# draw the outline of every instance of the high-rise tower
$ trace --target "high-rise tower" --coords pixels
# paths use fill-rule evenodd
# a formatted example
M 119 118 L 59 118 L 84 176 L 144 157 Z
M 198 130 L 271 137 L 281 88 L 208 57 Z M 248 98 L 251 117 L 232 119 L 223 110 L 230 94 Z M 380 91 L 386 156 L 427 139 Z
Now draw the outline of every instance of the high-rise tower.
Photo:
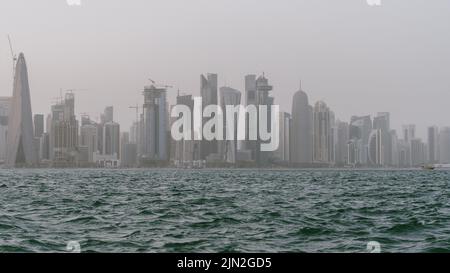
M 168 160 L 167 137 L 167 98 L 166 100 L 167 92 L 166 88 L 160 88 L 153 85 L 145 87 L 144 94 L 142 140 L 140 153 L 143 160 L 158 161 L 164 161 Z
M 7 144 L 7 150 L 6 165 L 13 167 L 22 166 L 32 166 L 37 164 L 37 156 L 35 152 L 34 145 L 33 122 L 31 106 L 31 102 L 27 68 L 25 58 L 23 52 L 19 56 L 15 70 L 13 94 L 11 102 L 11 107 L 9 117 Z
M 333 118 L 333 114 L 328 107 L 323 101 L 320 101 L 315 104 L 314 111 L 314 123 L 313 154 L 314 162 L 321 164 L 327 164 L 332 163 L 331 153 L 332 147 L 331 147 L 332 130 L 331 126 Z
M 245 87 L 246 105 L 248 106 L 253 105 L 259 110 L 260 105 L 268 108 L 266 120 L 267 122 L 267 127 L 268 131 L 272 131 L 271 124 L 271 117 L 272 119 L 271 107 L 274 103 L 274 98 L 270 94 L 273 88 L 264 74 L 258 77 L 257 79 L 255 75 L 247 75 L 245 78 Z M 273 152 L 269 152 L 261 151 L 261 145 L 267 141 L 262 141 L 259 135 L 260 126 L 259 121 L 260 117 L 259 111 L 256 116 L 258 120 L 256 124 L 251 124 L 248 114 L 246 118 L 246 139 L 245 148 L 251 152 L 252 159 L 260 166 L 267 165 L 273 156 Z M 256 132 L 258 136 L 256 140 L 251 140 L 249 136 Z
M 207 106 L 211 105 L 218 106 L 218 75 L 209 73 L 205 76 L 201 74 L 201 94 L 203 106 L 201 107 L 203 111 Z M 218 142 L 215 140 L 209 141 L 204 139 L 201 144 L 201 156 L 203 160 L 206 160 L 209 155 L 218 153 Z M 203 125 L 208 122 L 209 118 L 203 118 Z
M 235 116 L 227 116 L 226 108 L 230 106 L 236 107 L 241 104 L 241 92 L 235 89 L 228 87 L 221 87 L 219 92 L 220 104 L 223 111 L 224 121 L 223 125 L 224 139 L 223 141 L 219 141 L 219 148 L 218 146 L 219 153 L 223 161 L 229 163 L 236 163 L 236 155 L 238 147 L 238 143 L 237 139 L 238 135 L 238 117 L 239 113 L 235 114 Z M 233 124 L 234 132 L 228 132 L 227 124 L 229 120 L 233 120 Z M 234 140 L 227 139 L 227 134 L 230 134 Z
M 4 163 L 6 159 L 6 151 L 7 143 L 6 141 L 7 137 L 8 123 L 10 107 L 11 98 L 9 97 L 0 97 L 0 164 Z
M 432 126 L 428 128 L 428 162 L 432 164 L 435 164 L 439 162 L 439 130 L 437 126 Z
M 307 95 L 300 86 L 300 90 L 296 92 L 293 98 L 292 112 L 291 137 L 290 145 L 291 149 L 290 157 L 292 165 L 301 165 L 306 166 L 312 163 L 313 159 L 313 112 L 311 107 L 309 104 Z

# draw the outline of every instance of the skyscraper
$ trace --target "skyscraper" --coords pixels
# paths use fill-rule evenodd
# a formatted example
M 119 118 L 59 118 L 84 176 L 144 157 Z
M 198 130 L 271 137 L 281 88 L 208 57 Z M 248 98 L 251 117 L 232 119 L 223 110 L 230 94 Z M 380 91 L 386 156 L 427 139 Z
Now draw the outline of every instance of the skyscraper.
M 272 130 L 271 125 L 271 119 L 272 115 L 271 111 L 271 107 L 274 103 L 274 98 L 270 94 L 273 88 L 264 74 L 258 77 L 257 79 L 255 75 L 247 75 L 245 78 L 245 85 L 246 89 L 245 93 L 247 106 L 254 105 L 258 110 L 260 106 L 266 106 L 268 110 L 266 119 L 268 132 Z M 250 135 L 259 132 L 260 125 L 259 122 L 259 113 L 257 113 L 257 117 L 258 121 L 255 129 L 252 123 L 250 123 L 250 117 L 247 112 L 246 123 L 246 136 L 245 149 L 251 152 L 252 158 L 258 166 L 267 165 L 274 152 L 269 152 L 261 151 L 261 144 L 264 144 L 258 136 L 256 140 L 250 140 Z
M 10 97 L 0 97 L 0 164 L 5 162 L 6 157 L 7 137 L 8 123 L 11 99 Z
M 104 153 L 103 138 L 104 127 L 105 123 L 99 122 L 101 123 L 96 123 L 95 125 L 97 128 L 98 139 L 97 148 L 99 152 L 99 154 L 103 154 Z
M 33 125 L 31 106 L 30 90 L 28 80 L 28 73 L 25 58 L 23 52 L 19 56 L 15 70 L 13 96 L 11 102 L 11 106 L 8 125 L 7 148 L 6 164 L 11 167 L 20 166 L 32 166 L 37 164 L 38 158 L 35 152 L 34 142 Z
M 48 149 L 49 156 L 49 160 L 54 161 L 55 159 L 55 132 L 56 128 L 55 127 L 58 122 L 62 122 L 64 119 L 64 105 L 62 101 L 59 102 L 51 106 L 51 113 L 47 118 L 47 132 L 49 135 L 49 151 Z
M 50 155 L 54 165 L 63 167 L 68 166 L 75 166 L 78 157 L 77 152 L 79 141 L 79 125 L 74 112 L 75 110 L 75 98 L 73 93 L 66 93 L 64 100 L 52 106 L 52 115 L 50 137 Z
M 93 156 L 95 152 L 98 152 L 98 133 L 97 126 L 91 124 L 87 124 L 80 127 L 80 145 L 83 146 L 87 147 L 88 157 L 88 162 L 92 163 L 93 161 Z
M 103 136 L 103 149 L 104 147 L 103 155 L 115 157 L 116 159 L 120 159 L 120 126 L 118 123 L 112 122 L 108 122 L 104 125 Z
M 102 123 L 106 123 L 114 121 L 114 108 L 113 106 L 109 106 L 104 109 L 104 112 L 101 116 L 101 121 Z
M 184 139 L 178 140 L 180 141 L 175 141 L 174 164 L 178 167 L 188 167 L 186 168 L 194 167 L 197 163 L 199 164 L 201 160 L 201 155 L 200 150 L 201 142 L 197 140 L 194 140 L 194 132 L 193 123 L 191 123 L 191 128 L 182 128 L 190 133 L 190 140 Z M 190 110 L 190 119 L 193 120 L 194 101 L 191 95 L 177 95 L 177 105 L 183 105 L 187 106 Z
M 336 131 L 337 129 L 336 136 L 336 153 L 335 162 L 337 166 L 344 166 L 347 164 L 348 160 L 348 154 L 347 147 L 349 140 L 349 124 L 345 122 L 337 121 L 336 124 Z
M 163 88 L 158 88 L 153 85 L 145 87 L 144 91 L 143 120 L 143 125 L 141 152 L 141 159 L 152 161 L 164 161 L 168 160 L 167 139 L 167 107 L 166 93 L 168 92 Z
M 138 122 L 133 122 L 133 123 L 130 128 L 130 143 L 134 144 L 138 144 L 139 142 L 139 133 L 140 123 Z
M 391 165 L 394 167 L 398 167 L 400 163 L 399 158 L 399 142 L 396 130 L 392 130 L 390 131 L 391 149 Z
M 428 157 L 428 162 L 432 164 L 435 164 L 439 162 L 439 131 L 438 127 L 434 126 L 432 126 L 428 128 L 427 136 L 428 140 L 428 154 L 427 159 Z
M 50 137 L 49 133 L 44 133 L 42 137 L 41 138 L 39 152 L 40 150 L 40 155 L 39 155 L 41 160 L 46 160 L 47 162 L 50 158 Z
M 286 164 L 290 162 L 290 153 L 291 155 L 290 140 L 291 118 L 290 114 L 285 112 L 281 112 L 279 118 L 279 146 L 277 150 L 275 152 L 275 156 L 277 160 L 284 164 Z
M 104 132 L 103 134 L 103 132 L 105 124 L 114 121 L 114 107 L 112 106 L 107 106 L 101 114 L 100 117 L 100 122 L 94 125 L 98 126 L 97 127 L 98 139 L 97 149 L 98 147 L 99 154 L 104 154 L 103 139 Z
M 336 134 L 337 130 L 336 125 L 335 115 L 333 111 L 330 111 L 330 132 L 328 140 L 329 144 L 328 155 L 329 153 L 329 163 L 333 165 L 335 164 L 335 159 L 336 151 L 335 153 L 336 143 Z
M 370 165 L 378 167 L 380 167 L 384 165 L 384 161 L 383 140 L 383 133 L 381 129 L 374 129 L 370 135 L 369 137 L 368 150 L 368 157 Z
M 224 162 L 232 164 L 236 163 L 236 157 L 238 145 L 237 137 L 238 119 L 238 112 L 232 117 L 227 116 L 226 106 L 237 106 L 241 104 L 241 92 L 235 89 L 228 87 L 221 87 L 219 93 L 220 105 L 223 112 L 224 120 L 223 126 L 224 140 L 219 141 L 219 153 L 221 157 Z M 233 119 L 234 132 L 227 132 L 227 122 L 231 122 Z M 231 134 L 233 139 L 228 141 L 227 134 Z
M 128 132 L 124 132 L 122 133 L 121 134 L 121 141 L 120 139 L 121 145 L 121 167 L 135 167 L 137 162 L 137 149 L 136 151 L 137 145 L 134 143 L 130 143 L 130 133 Z
M 443 127 L 445 128 L 441 128 L 439 135 L 439 141 L 440 151 L 439 155 L 441 164 L 450 164 L 450 127 Z
M 368 149 L 369 137 L 372 131 L 373 126 L 372 124 L 372 120 L 370 116 L 352 116 L 349 129 L 349 138 L 352 143 L 353 144 L 348 147 L 354 150 L 349 151 L 349 159 L 356 159 L 356 162 L 349 162 L 350 164 L 362 166 L 367 165 L 368 159 Z
M 314 139 L 313 137 L 314 145 L 314 154 L 313 152 L 314 159 L 314 163 L 324 164 L 328 164 L 332 163 L 332 158 L 330 157 L 331 143 L 330 139 L 332 134 L 331 126 L 332 122 L 332 113 L 324 101 L 320 101 L 315 104 L 314 111 Z
M 404 125 L 403 128 L 403 140 L 405 144 L 409 146 L 409 166 L 413 166 L 413 163 L 411 141 L 414 139 L 416 139 L 416 127 L 414 124 L 410 124 L 408 125 Z
M 313 113 L 312 108 L 309 104 L 308 97 L 306 93 L 300 87 L 300 91 L 296 92 L 293 98 L 292 111 L 290 149 L 291 151 L 290 156 L 291 164 L 299 166 L 300 165 L 305 166 L 312 163 L 313 159 Z
M 404 125 L 403 128 L 403 139 L 405 142 L 409 142 L 413 139 L 415 139 L 416 126 L 412 124 L 408 124 L 410 125 Z
M 256 75 L 252 75 L 254 74 L 250 75 L 246 75 L 245 78 L 245 105 L 256 105 Z
M 209 73 L 205 76 L 201 74 L 201 94 L 203 106 L 202 107 L 202 112 L 207 106 L 211 105 L 218 106 L 218 75 Z M 207 140 L 202 140 L 201 145 L 201 156 L 203 160 L 206 160 L 209 155 L 218 153 L 218 144 L 216 140 L 209 141 Z M 203 125 L 210 119 L 208 118 L 203 118 Z
M 121 161 L 121 167 L 131 168 L 132 167 L 136 167 L 137 161 L 137 145 L 134 143 L 126 142 L 122 142 Z
M 384 158 L 382 159 L 381 160 L 383 166 L 391 166 L 392 164 L 392 142 L 390 138 L 391 137 L 390 132 L 390 113 L 384 112 L 379 112 L 373 121 L 373 129 L 378 130 L 380 130 L 382 142 L 381 143 L 381 147 L 382 153 Z
M 412 166 L 411 157 L 411 147 L 410 142 L 407 142 L 402 139 L 398 141 L 398 155 L 399 167 L 406 168 L 408 168 Z
M 274 98 L 269 94 L 273 90 L 273 86 L 269 84 L 269 81 L 264 74 L 256 79 L 256 94 L 257 106 L 266 106 L 268 110 L 267 113 L 267 117 L 263 120 L 267 120 L 267 125 L 268 131 L 272 131 L 271 124 L 272 124 L 272 120 L 271 106 L 274 105 Z M 255 158 L 258 165 L 263 166 L 268 164 L 270 159 L 274 152 L 261 151 L 261 143 L 265 143 L 258 137 L 255 153 Z M 260 116 L 259 118 L 260 113 L 258 113 L 258 125 L 257 127 L 259 132 L 261 124 L 260 123 Z
M 410 140 L 411 160 L 411 166 L 415 167 L 419 167 L 423 165 L 425 163 L 426 159 L 425 145 L 422 141 L 423 140 L 415 138 Z
M 120 125 L 114 121 L 110 121 L 103 124 L 93 124 L 93 126 L 96 127 L 97 135 L 99 140 L 97 143 L 97 150 L 99 151 L 94 151 L 93 157 L 93 161 L 98 167 L 115 168 L 119 167 L 121 164 Z M 89 134 L 92 138 L 88 139 L 88 141 L 95 140 L 91 133 L 94 133 L 94 128 L 89 129 L 90 132 Z M 101 151 L 98 143 L 101 143 Z M 96 145 L 92 143 L 92 147 Z M 107 121 L 104 118 L 103 121 Z
M 44 133 L 44 115 L 40 114 L 36 114 L 35 116 L 34 114 L 34 133 L 35 137 L 40 138 Z
M 45 151 L 41 151 L 41 148 L 45 149 L 47 147 L 41 147 L 42 139 L 42 138 L 44 134 L 44 115 L 40 114 L 35 114 L 34 117 L 34 143 L 35 141 L 34 149 L 35 147 L 35 152 L 38 158 L 38 163 L 39 161 L 44 158 L 42 156 L 44 155 Z
M 246 75 L 245 78 L 245 106 L 253 105 L 257 105 L 256 92 L 257 92 L 256 87 L 256 75 Z M 250 140 L 251 131 L 252 132 L 257 130 L 253 123 L 250 123 L 250 119 L 249 113 L 246 113 L 246 128 L 245 137 L 246 141 L 241 142 L 242 147 L 241 148 L 242 151 L 246 151 L 251 154 L 251 159 L 254 160 L 254 152 L 256 145 L 256 141 Z
M 373 121 L 373 129 L 378 129 L 384 131 L 390 131 L 390 113 L 386 112 L 379 112 Z

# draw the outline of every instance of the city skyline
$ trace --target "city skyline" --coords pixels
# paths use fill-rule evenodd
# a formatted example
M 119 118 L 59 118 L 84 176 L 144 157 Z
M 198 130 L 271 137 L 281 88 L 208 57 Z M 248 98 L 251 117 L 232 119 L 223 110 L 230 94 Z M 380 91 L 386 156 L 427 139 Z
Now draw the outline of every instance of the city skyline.
M 63 1 L 32 2 L 7 0 L 2 2 L 0 32 L 5 38 L 0 44 L 0 96 L 9 96 L 12 84 L 9 46 L 5 34 L 11 34 L 14 50 L 26 52 L 31 72 L 30 82 L 38 96 L 33 99 L 33 109 L 37 112 L 45 112 L 47 102 L 58 96 L 60 89 L 86 89 L 77 93 L 80 112 L 92 112 L 91 116 L 103 110 L 95 101 L 99 97 L 108 105 L 114 105 L 120 113 L 116 120 L 128 128 L 135 112 L 127 108 L 139 102 L 143 82 L 150 78 L 176 87 L 168 92 L 169 101 L 174 102 L 178 89 L 195 95 L 200 94 L 198 75 L 207 71 L 219 74 L 219 86 L 227 85 L 239 90 L 244 90 L 242 76 L 249 73 L 266 74 L 274 87 L 274 96 L 284 112 L 291 108 L 290 99 L 298 88 L 298 81 L 302 79 L 312 101 L 325 100 L 340 118 L 348 120 L 354 115 L 362 116 L 380 111 L 392 113 L 391 126 L 400 130 L 403 123 L 416 123 L 420 137 L 425 138 L 430 119 L 439 127 L 446 126 L 447 106 L 449 85 L 446 70 L 450 61 L 447 35 L 450 24 L 445 12 L 450 6 L 447 1 L 420 2 L 403 0 L 383 3 L 381 7 L 370 7 L 363 1 L 301 1 L 285 5 L 281 2 L 257 1 L 250 0 L 238 3 L 216 0 L 214 5 L 202 0 L 183 1 L 130 1 L 125 5 L 116 1 L 87 1 L 80 7 L 70 7 Z M 146 18 L 148 10 L 155 10 L 149 22 Z M 433 20 L 428 20 L 423 12 L 429 13 Z
M 77 117 L 74 90 L 69 90 L 49 107 L 51 112 L 43 123 L 45 114 L 39 113 L 32 114 L 27 69 L 24 54 L 20 53 L 14 64 L 15 72 L 15 81 L 12 98 L 2 97 L 1 104 L 2 116 L 0 148 L 3 163 L 8 167 L 33 167 L 37 166 L 58 167 L 163 167 L 169 166 L 182 167 L 264 167 L 277 166 L 309 168 L 314 167 L 424 167 L 428 164 L 450 164 L 450 127 L 428 126 L 426 140 L 418 137 L 416 124 L 404 124 L 401 131 L 391 128 L 391 113 L 379 111 L 376 115 L 354 116 L 347 122 L 341 120 L 323 99 L 312 103 L 301 85 L 292 99 L 292 112 L 280 112 L 272 94 L 273 88 L 265 74 L 259 76 L 255 74 L 245 75 L 245 92 L 228 87 L 218 87 L 218 74 L 209 73 L 200 77 L 201 97 L 177 93 L 177 105 L 171 105 L 167 98 L 167 89 L 173 87 L 159 84 L 152 80 L 152 84 L 144 86 L 142 103 L 128 108 L 136 110 L 136 122 L 127 130 L 115 121 L 114 106 L 105 106 L 98 123 L 83 112 L 80 123 Z M 228 126 L 228 116 L 219 116 L 223 123 L 215 123 L 217 112 L 212 116 L 205 113 L 210 106 L 222 108 L 241 106 L 234 116 L 233 132 L 224 131 L 236 142 L 221 141 L 220 133 L 214 139 L 191 137 L 178 139 L 172 135 L 180 129 L 194 135 L 210 129 L 210 134 L 216 134 L 216 126 Z M 248 112 L 239 122 L 245 119 L 245 124 L 238 129 L 236 118 L 241 114 Z M 268 151 L 262 146 L 275 141 L 279 145 Z M 241 134 L 241 128 L 245 134 L 244 140 L 233 137 Z M 179 106 L 187 107 L 187 112 L 179 110 Z M 264 133 L 269 133 L 270 139 L 264 139 Z M 266 108 L 266 112 L 256 111 L 261 107 Z
M 135 120 L 135 115 L 134 110 L 130 110 L 135 104 L 124 106 L 123 104 L 111 105 L 111 107 L 119 108 L 124 110 L 126 110 L 117 115 L 119 119 L 123 121 L 118 123 L 125 124 L 126 129 L 132 126 Z M 102 118 L 101 110 L 109 104 L 99 105 L 95 108 L 100 110 L 81 110 L 86 108 L 78 105 L 79 110 L 75 112 L 76 117 L 80 118 L 87 115 L 94 121 L 100 122 Z M 408 124 L 413 124 L 417 129 L 417 137 L 425 140 L 428 136 L 427 134 L 429 127 L 435 127 L 442 128 L 450 126 L 450 122 L 441 124 L 434 122 L 429 122 L 424 125 L 426 127 L 419 127 L 417 123 L 414 123 L 414 120 L 408 119 L 409 120 Z M 55 91 L 55 96 L 47 103 L 50 103 L 62 98 L 62 95 L 68 92 L 78 93 L 78 89 L 70 89 L 60 88 Z M 165 91 L 168 93 L 183 94 L 197 96 L 201 97 L 201 91 L 188 92 L 181 89 L 176 90 L 175 87 L 170 86 L 170 89 Z M 370 112 L 365 111 L 360 114 L 350 114 L 348 121 L 354 116 L 368 116 L 375 117 L 378 112 L 380 111 Z M 231 88 L 242 92 L 245 88 L 237 88 L 231 85 L 222 85 L 218 84 L 218 89 L 223 88 Z M 397 127 L 393 128 L 400 132 L 407 123 L 397 120 L 397 124 L 401 124 Z M 81 100 L 85 99 L 84 93 L 85 89 L 79 89 L 80 93 L 77 95 L 77 99 Z M 280 108 L 281 112 L 291 112 L 292 108 L 292 104 L 290 107 Z M 0 97 L 0 99 L 7 99 L 13 97 L 5 92 Z M 171 106 L 176 102 L 176 96 L 175 99 L 168 101 Z M 327 98 L 323 98 L 315 102 L 321 102 L 319 101 L 327 102 Z M 32 109 L 34 109 L 33 104 L 36 99 L 31 98 Z M 395 118 L 395 112 L 384 112 L 391 114 L 391 116 Z M 315 93 L 313 92 L 308 92 L 308 97 Z M 275 101 L 277 98 L 276 92 L 273 94 Z M 298 89 L 293 88 L 296 92 L 293 93 L 293 97 L 298 90 Z M 341 108 L 333 106 L 333 110 Z M 243 79 L 243 87 L 245 86 L 245 79 Z M 38 114 L 48 114 L 45 111 Z M 347 120 L 345 118 L 339 117 L 343 120 Z M 300 80 L 303 86 L 304 81 Z M 137 91 L 139 95 L 142 91 Z M 140 103 L 138 98 L 137 103 L 139 104 Z
M 393 127 L 392 128 L 403 134 L 404 127 L 411 125 L 415 127 L 414 135 L 418 138 L 425 140 L 428 138 L 429 127 L 445 128 L 450 126 L 450 122 L 440 126 L 436 123 L 430 122 L 423 128 L 419 128 L 415 122 L 410 123 L 400 122 L 401 126 L 397 128 Z M 117 105 L 109 105 L 105 104 L 98 106 L 100 110 L 98 111 L 90 110 L 86 112 L 84 111 L 74 109 L 74 114 L 76 118 L 82 118 L 87 115 L 92 121 L 101 122 L 104 117 L 105 113 L 101 113 L 103 109 L 108 110 L 108 108 L 117 108 Z M 57 96 L 47 103 L 53 103 L 56 101 L 63 101 L 64 94 L 70 93 L 72 94 L 77 93 L 77 89 L 68 89 L 60 88 Z M 163 86 L 166 93 L 175 92 L 176 94 L 189 95 L 201 97 L 201 91 L 197 92 L 188 92 L 180 90 L 175 91 L 173 86 Z M 395 117 L 395 112 L 392 116 L 392 112 L 384 112 L 376 111 L 372 113 L 366 111 L 364 115 L 351 114 L 348 120 L 350 120 L 354 117 L 361 116 L 359 117 L 368 116 L 375 118 L 381 113 L 386 113 L 391 116 L 389 117 L 391 122 L 393 117 Z M 217 85 L 217 95 L 219 95 L 219 89 L 223 88 L 232 89 L 244 93 L 245 88 L 241 89 L 228 85 Z M 126 128 L 131 128 L 135 120 L 135 114 L 133 114 L 131 118 L 124 122 Z M 292 113 L 293 109 L 292 101 L 291 106 L 286 109 L 279 108 L 281 112 Z M 293 93 L 294 100 L 299 90 L 304 93 L 303 87 L 304 81 L 300 81 L 300 89 Z M 6 94 L 0 97 L 1 100 L 7 100 L 12 98 L 12 91 L 10 95 Z M 129 110 L 136 107 L 132 105 L 126 107 L 126 113 L 130 112 L 134 113 L 134 110 Z M 317 101 L 313 101 L 313 104 L 320 102 L 323 102 L 327 104 L 327 99 L 325 98 Z M 49 111 L 40 113 L 33 111 L 33 115 L 37 114 L 44 115 L 49 114 Z M 311 101 L 309 98 L 313 92 L 308 91 L 307 96 L 307 101 Z M 172 102 L 167 100 L 169 106 L 175 105 L 176 99 Z M 76 96 L 79 101 L 83 96 L 82 92 Z M 336 115 L 336 118 L 345 121 L 346 119 Z M 211 75 L 214 74 L 220 79 L 220 75 L 213 73 L 206 73 Z M 244 87 L 246 83 L 245 75 L 243 76 Z M 143 90 L 150 87 L 152 85 L 145 85 Z M 276 102 L 276 93 L 272 92 Z M 31 98 L 31 104 L 33 110 L 33 98 Z M 337 108 L 333 106 L 333 114 Z M 140 104 L 139 99 L 136 103 Z M 117 116 L 121 116 L 121 114 L 116 114 Z M 204 77 L 202 73 L 200 77 Z M 79 104 L 77 108 L 81 108 Z

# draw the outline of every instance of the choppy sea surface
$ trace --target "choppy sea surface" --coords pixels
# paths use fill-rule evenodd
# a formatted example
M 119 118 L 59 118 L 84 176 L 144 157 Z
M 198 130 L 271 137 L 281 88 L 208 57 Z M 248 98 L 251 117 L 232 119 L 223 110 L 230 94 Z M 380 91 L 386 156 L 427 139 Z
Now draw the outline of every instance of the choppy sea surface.
M 309 170 L 305 171 L 289 170 L 0 170 L 0 252 L 65 252 L 68 241 L 78 241 L 82 252 L 365 252 L 369 241 L 380 242 L 382 252 L 450 252 L 450 171 L 399 171 Z

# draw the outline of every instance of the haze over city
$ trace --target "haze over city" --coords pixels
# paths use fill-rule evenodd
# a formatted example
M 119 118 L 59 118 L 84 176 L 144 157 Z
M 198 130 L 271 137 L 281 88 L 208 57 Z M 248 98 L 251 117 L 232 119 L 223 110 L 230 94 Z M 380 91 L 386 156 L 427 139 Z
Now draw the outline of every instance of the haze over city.
M 145 253 L 145 264 L 180 271 L 280 271 L 280 265 L 298 269 L 300 260 L 313 262 L 308 253 L 450 253 L 450 106 L 450 37 L 450 0 L 139 0 L 0 0 L 0 253 Z M 172 253 L 168 256 L 159 255 L 152 261 L 150 253 Z M 271 257 L 271 253 L 290 254 Z
M 381 111 L 391 112 L 392 128 L 400 129 L 402 124 L 417 123 L 417 136 L 425 137 L 426 127 L 432 125 L 447 126 L 450 112 L 448 105 L 450 85 L 447 78 L 450 62 L 449 17 L 450 3 L 446 1 L 383 1 L 381 7 L 371 7 L 364 1 L 264 1 L 246 0 L 242 1 L 198 0 L 142 1 L 84 0 L 81 6 L 68 6 L 64 0 L 22 1 L 3 0 L 0 11 L 0 33 L 4 38 L 0 45 L 0 96 L 12 96 L 12 62 L 6 35 L 10 33 L 16 53 L 24 51 L 28 62 L 33 113 L 47 114 L 60 89 L 84 89 L 76 93 L 76 113 L 89 113 L 95 120 L 107 105 L 114 105 L 117 121 L 127 129 L 136 115 L 128 106 L 141 102 L 143 86 L 149 83 L 148 77 L 174 87 L 169 93 L 169 101 L 173 105 L 177 91 L 200 95 L 200 73 L 212 72 L 219 74 L 219 86 L 227 85 L 243 91 L 245 74 L 265 72 L 274 88 L 273 95 L 283 111 L 291 111 L 292 96 L 299 88 L 300 79 L 311 101 L 323 100 L 333 109 L 338 119 L 347 120 L 353 115 L 374 114 Z

